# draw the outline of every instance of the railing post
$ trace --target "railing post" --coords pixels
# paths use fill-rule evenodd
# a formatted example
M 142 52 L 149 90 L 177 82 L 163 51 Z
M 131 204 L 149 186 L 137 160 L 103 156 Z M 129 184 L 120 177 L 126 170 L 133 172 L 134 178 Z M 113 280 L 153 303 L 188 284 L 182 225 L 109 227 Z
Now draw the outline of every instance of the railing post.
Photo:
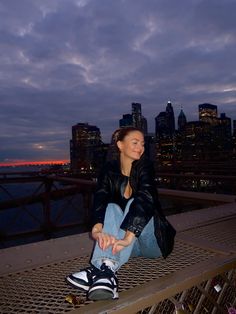
M 43 202 L 43 224 L 41 227 L 44 234 L 46 238 L 50 238 L 51 236 L 52 230 L 52 226 L 50 214 L 51 209 L 50 204 L 50 196 L 52 185 L 52 180 L 47 178 L 44 179 L 45 189 L 45 190 Z
M 92 193 L 90 189 L 89 188 L 88 191 L 84 191 L 82 195 L 83 195 L 83 204 L 84 212 L 84 216 L 86 227 L 90 227 L 89 226 L 91 215 L 91 211 L 90 213 L 92 201 Z

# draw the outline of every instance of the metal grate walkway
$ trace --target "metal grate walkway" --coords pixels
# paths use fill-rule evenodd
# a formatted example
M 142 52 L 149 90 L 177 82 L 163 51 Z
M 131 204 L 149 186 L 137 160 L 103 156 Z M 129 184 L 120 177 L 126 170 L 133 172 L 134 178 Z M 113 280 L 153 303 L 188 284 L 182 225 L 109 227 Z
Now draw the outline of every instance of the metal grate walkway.
M 86 294 L 67 285 L 64 280 L 64 276 L 88 265 L 91 245 L 87 237 L 78 237 L 82 239 L 83 246 L 79 254 L 75 255 L 76 249 L 73 245 L 74 236 L 65 238 L 68 243 L 68 252 L 71 247 L 71 254 L 65 254 L 65 249 L 60 239 L 49 241 L 47 249 L 51 249 L 51 255 L 46 254 L 47 258 L 39 262 L 40 256 L 34 260 L 33 252 L 41 249 L 41 255 L 45 249 L 44 243 L 28 245 L 24 248 L 14 248 L 3 250 L 0 254 L 1 260 L 6 264 L 1 266 L 2 273 L 0 280 L 0 314 L 23 313 L 32 313 L 49 314 L 73 312 L 80 313 L 172 313 L 185 302 L 185 312 L 178 313 L 192 313 L 190 305 L 195 309 L 195 313 L 220 313 L 236 299 L 236 277 L 235 273 L 236 257 L 236 221 L 235 204 L 221 206 L 222 210 L 217 209 L 220 214 L 215 216 L 213 221 L 208 215 L 204 216 L 202 211 L 202 220 L 197 222 L 194 228 L 194 216 L 198 213 L 186 213 L 187 217 L 182 226 L 178 224 L 178 232 L 174 252 L 165 260 L 161 258 L 151 260 L 146 258 L 135 258 L 121 268 L 118 274 L 120 291 L 120 299 L 116 301 L 91 302 L 86 300 Z M 17 268 L 17 255 L 13 254 L 14 250 L 21 253 L 19 260 L 23 258 L 22 254 L 27 253 L 26 264 Z M 225 290 L 219 302 L 217 293 L 213 287 L 217 284 Z M 68 296 L 74 297 L 76 302 L 68 302 Z M 187 222 L 189 218 L 192 224 L 190 229 Z M 32 256 L 29 263 L 30 251 Z M 171 220 L 175 224 L 172 216 Z M 61 248 L 61 258 L 59 253 Z

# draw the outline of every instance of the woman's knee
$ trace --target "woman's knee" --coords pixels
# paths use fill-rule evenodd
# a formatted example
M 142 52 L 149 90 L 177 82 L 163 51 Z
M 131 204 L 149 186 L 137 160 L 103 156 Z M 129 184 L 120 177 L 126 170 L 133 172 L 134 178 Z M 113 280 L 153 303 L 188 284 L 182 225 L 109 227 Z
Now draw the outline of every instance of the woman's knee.
M 105 215 L 105 219 L 107 217 L 112 217 L 112 218 L 114 217 L 115 219 L 120 216 L 121 217 L 123 216 L 123 212 L 119 205 L 118 205 L 114 203 L 109 203 L 107 206 Z
M 114 231 L 114 233 L 117 233 L 117 230 L 115 229 L 119 229 L 121 222 L 123 218 L 123 213 L 121 209 L 118 205 L 113 203 L 109 203 L 106 209 L 105 217 L 104 221 L 104 225 L 103 227 L 104 231 L 111 233 L 111 231 Z

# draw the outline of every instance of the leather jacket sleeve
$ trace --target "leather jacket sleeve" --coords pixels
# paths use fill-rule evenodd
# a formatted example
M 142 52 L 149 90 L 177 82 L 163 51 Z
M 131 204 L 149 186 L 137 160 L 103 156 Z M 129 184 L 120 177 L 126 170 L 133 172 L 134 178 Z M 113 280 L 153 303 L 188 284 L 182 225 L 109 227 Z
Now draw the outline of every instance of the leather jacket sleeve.
M 128 230 L 134 233 L 137 238 L 140 235 L 143 229 L 149 221 L 154 214 L 154 210 L 159 204 L 158 200 L 158 196 L 155 182 L 154 177 L 154 168 L 152 162 L 146 159 L 142 159 L 134 163 L 131 170 L 130 183 L 133 190 L 133 201 L 130 206 L 129 211 L 122 223 L 121 228 L 124 230 Z
M 109 172 L 107 171 L 107 167 L 104 167 L 104 168 L 100 175 L 98 179 L 96 190 L 94 194 L 93 204 L 92 219 L 92 226 L 96 224 L 97 223 L 104 223 L 105 214 L 107 206 L 109 202 L 111 194 L 111 181 L 109 177 Z

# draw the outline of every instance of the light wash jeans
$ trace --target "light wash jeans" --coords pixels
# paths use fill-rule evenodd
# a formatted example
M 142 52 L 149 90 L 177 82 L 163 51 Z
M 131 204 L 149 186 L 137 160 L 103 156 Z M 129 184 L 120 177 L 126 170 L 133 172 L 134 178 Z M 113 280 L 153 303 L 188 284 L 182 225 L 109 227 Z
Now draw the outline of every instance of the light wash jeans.
M 113 256 L 111 247 L 104 251 L 96 244 L 92 256 L 91 260 L 91 264 L 100 269 L 104 259 L 108 259 L 114 262 L 114 271 L 117 271 L 122 265 L 128 261 L 130 257 L 141 256 L 151 258 L 156 258 L 161 256 L 161 252 L 156 240 L 154 233 L 154 227 L 153 218 L 152 218 L 145 227 L 139 237 L 134 239 L 134 241 L 127 247 L 126 247 Z M 117 204 L 113 203 L 109 203 L 106 210 L 105 218 L 103 227 L 103 231 L 114 236 L 119 239 L 123 238 L 126 232 L 120 228 L 120 226 L 129 209 L 129 207 L 133 199 L 132 199 L 127 203 L 124 213 L 122 210 Z

